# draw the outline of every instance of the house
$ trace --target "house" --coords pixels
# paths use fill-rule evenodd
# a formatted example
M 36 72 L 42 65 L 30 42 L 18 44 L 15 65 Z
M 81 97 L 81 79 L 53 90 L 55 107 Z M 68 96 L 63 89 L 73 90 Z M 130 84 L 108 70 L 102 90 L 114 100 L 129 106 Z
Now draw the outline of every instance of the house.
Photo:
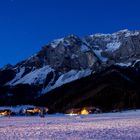
M 94 107 L 83 107 L 81 108 L 73 108 L 66 111 L 66 114 L 75 115 L 86 115 L 94 113 L 99 113 L 102 111 L 98 108 Z
M 23 110 L 22 112 L 23 114 L 32 115 L 37 115 L 46 114 L 48 112 L 48 108 L 44 108 L 36 107 L 34 108 L 28 108 Z
M 6 109 L 4 110 L 0 110 L 0 116 L 10 116 L 12 112 L 11 111 L 11 110 Z
M 75 115 L 87 115 L 91 113 L 91 110 L 89 108 L 85 107 L 81 108 L 73 108 L 66 111 L 66 114 Z

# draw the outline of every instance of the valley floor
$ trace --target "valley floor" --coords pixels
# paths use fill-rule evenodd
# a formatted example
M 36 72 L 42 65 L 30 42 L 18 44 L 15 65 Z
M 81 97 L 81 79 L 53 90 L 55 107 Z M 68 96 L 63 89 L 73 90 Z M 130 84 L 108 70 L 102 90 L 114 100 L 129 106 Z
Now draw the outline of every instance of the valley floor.
M 0 140 L 54 140 L 122 140 L 140 140 L 140 110 L 136 110 L 138 111 L 128 111 L 120 113 L 116 113 L 96 114 L 84 116 L 79 116 L 57 115 L 48 115 L 43 118 L 37 117 L 1 117 L 0 120 Z

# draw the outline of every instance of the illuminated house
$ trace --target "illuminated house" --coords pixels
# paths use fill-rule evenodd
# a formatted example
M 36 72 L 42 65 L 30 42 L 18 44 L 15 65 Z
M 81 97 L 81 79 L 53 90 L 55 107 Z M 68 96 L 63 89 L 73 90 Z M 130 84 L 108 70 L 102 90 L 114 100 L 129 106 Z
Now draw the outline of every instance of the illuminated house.
M 86 115 L 94 113 L 101 113 L 101 110 L 99 108 L 93 107 L 84 107 L 82 108 L 73 108 L 66 111 L 66 114 L 75 115 Z
M 0 110 L 0 116 L 10 116 L 12 112 L 9 110 Z
M 48 108 L 42 108 L 36 107 L 34 108 L 28 108 L 25 110 L 23 110 L 23 113 L 26 114 L 30 115 L 41 114 L 43 113 L 44 114 L 48 112 Z
M 80 113 L 82 115 L 87 115 L 91 113 L 91 110 L 87 108 L 83 108 Z
M 75 115 L 87 115 L 91 113 L 92 113 L 91 108 L 85 107 L 83 108 L 73 108 L 66 111 L 66 114 Z

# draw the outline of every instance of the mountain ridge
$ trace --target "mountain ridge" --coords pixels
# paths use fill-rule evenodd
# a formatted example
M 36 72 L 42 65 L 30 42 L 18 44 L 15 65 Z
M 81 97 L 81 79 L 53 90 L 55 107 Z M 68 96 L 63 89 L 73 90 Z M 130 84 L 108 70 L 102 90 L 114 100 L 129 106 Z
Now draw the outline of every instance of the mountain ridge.
M 138 75 L 139 70 L 140 66 L 140 31 L 123 30 L 110 34 L 97 34 L 91 35 L 81 38 L 74 35 L 70 35 L 66 37 L 52 41 L 41 49 L 39 52 L 25 60 L 20 62 L 13 66 L 9 64 L 0 70 L 0 90 L 2 93 L 1 98 L 8 98 L 8 103 L 13 102 L 17 97 L 16 102 L 23 103 L 18 101 L 18 98 L 20 98 L 19 92 L 23 89 L 22 93 L 24 98 L 26 97 L 25 102 L 29 102 L 47 94 L 56 89 L 56 90 L 70 83 L 80 79 L 88 77 L 97 73 L 101 73 L 109 68 L 115 69 L 112 66 L 118 67 L 123 70 L 129 71 L 130 68 L 134 70 L 130 70 L 130 74 L 127 75 L 120 70 L 118 76 L 130 82 L 130 83 L 133 71 Z M 112 75 L 111 69 L 107 71 Z M 135 78 L 131 81 L 135 82 Z M 28 95 L 29 91 L 31 94 Z M 111 76 L 112 80 L 114 78 Z

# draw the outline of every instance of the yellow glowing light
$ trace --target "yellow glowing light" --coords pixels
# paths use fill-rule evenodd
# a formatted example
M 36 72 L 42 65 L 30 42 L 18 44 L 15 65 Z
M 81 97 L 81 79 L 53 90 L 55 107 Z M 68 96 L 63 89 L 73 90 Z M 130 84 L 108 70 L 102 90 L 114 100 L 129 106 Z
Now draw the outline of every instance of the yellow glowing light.
M 36 113 L 41 113 L 41 109 L 39 108 L 34 108 L 33 112 Z
M 2 116 L 6 116 L 10 114 L 11 113 L 9 113 L 6 111 L 2 112 L 0 114 Z
M 84 109 L 81 110 L 81 115 L 88 115 L 89 114 L 88 109 L 87 111 L 85 107 Z

